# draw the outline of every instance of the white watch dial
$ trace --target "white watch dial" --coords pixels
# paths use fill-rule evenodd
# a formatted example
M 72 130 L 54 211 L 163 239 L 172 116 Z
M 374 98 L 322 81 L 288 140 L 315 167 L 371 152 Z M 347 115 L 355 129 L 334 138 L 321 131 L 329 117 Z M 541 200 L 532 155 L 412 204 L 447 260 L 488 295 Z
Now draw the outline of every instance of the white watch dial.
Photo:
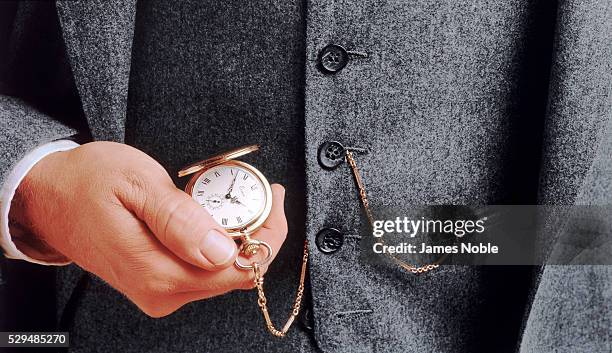
M 225 228 L 239 228 L 247 225 L 257 217 L 264 209 L 266 202 L 265 188 L 262 181 L 254 173 L 243 167 L 235 165 L 219 165 L 211 168 L 199 176 L 192 189 L 192 197 L 207 210 L 218 223 Z

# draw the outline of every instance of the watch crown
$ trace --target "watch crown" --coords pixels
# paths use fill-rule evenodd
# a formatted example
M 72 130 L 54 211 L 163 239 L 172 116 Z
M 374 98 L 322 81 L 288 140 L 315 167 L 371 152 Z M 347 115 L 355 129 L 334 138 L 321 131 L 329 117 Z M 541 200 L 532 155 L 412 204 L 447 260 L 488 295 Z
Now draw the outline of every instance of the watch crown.
M 243 234 L 241 238 L 242 242 L 241 246 L 240 247 L 240 252 L 246 256 L 250 257 L 254 255 L 258 252 L 261 245 L 261 242 L 257 240 L 252 239 L 248 234 Z
M 243 253 L 248 256 L 250 256 L 255 255 L 258 251 L 260 246 L 259 243 L 253 242 L 247 244 L 246 245 L 243 249 Z

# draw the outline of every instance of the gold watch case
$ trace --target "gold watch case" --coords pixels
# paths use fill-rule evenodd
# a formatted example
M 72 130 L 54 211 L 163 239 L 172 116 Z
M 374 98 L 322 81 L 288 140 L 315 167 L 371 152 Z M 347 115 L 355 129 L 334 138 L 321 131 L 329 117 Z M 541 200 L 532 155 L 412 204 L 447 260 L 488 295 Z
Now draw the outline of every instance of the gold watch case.
M 210 158 L 190 165 L 182 169 L 178 172 L 178 176 L 182 177 L 193 174 L 190 179 L 185 188 L 185 192 L 191 197 L 193 197 L 192 193 L 195 183 L 201 175 L 213 167 L 221 165 L 228 166 L 234 165 L 246 169 L 258 178 L 259 178 L 264 188 L 265 200 L 264 205 L 252 219 L 249 223 L 240 227 L 224 227 L 230 236 L 237 239 L 254 232 L 262 226 L 268 217 L 270 213 L 272 205 L 272 193 L 270 185 L 267 179 L 258 169 L 247 163 L 234 159 L 260 149 L 258 145 L 249 145 Z

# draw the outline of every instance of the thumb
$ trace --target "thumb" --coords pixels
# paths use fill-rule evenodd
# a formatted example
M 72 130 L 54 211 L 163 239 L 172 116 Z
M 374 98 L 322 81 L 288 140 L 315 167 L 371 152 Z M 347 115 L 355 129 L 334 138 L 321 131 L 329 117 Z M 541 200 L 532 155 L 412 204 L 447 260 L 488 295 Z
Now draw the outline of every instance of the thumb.
M 142 207 L 136 207 L 133 211 L 139 219 L 143 220 L 161 243 L 177 256 L 183 260 L 196 266 L 209 270 L 217 270 L 231 266 L 237 255 L 237 247 L 235 241 L 230 238 L 222 227 L 217 224 L 209 213 L 189 196 L 177 188 L 171 183 L 154 183 L 155 187 L 149 188 L 143 197 L 144 201 Z

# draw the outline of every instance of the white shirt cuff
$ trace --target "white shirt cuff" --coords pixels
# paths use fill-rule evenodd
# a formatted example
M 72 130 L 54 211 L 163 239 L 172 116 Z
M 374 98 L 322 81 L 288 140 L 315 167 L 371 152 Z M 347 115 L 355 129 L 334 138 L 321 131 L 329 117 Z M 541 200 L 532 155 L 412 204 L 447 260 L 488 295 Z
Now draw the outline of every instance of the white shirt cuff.
M 12 200 L 18 187 L 23 179 L 36 163 L 51 153 L 69 150 L 79 146 L 77 143 L 69 140 L 58 140 L 41 146 L 33 150 L 17 163 L 6 179 L 0 191 L 0 246 L 4 252 L 7 258 L 24 260 L 30 262 L 43 265 L 65 265 L 69 263 L 63 262 L 59 263 L 42 261 L 31 258 L 19 250 L 16 246 L 11 237 L 9 227 L 9 213 Z

